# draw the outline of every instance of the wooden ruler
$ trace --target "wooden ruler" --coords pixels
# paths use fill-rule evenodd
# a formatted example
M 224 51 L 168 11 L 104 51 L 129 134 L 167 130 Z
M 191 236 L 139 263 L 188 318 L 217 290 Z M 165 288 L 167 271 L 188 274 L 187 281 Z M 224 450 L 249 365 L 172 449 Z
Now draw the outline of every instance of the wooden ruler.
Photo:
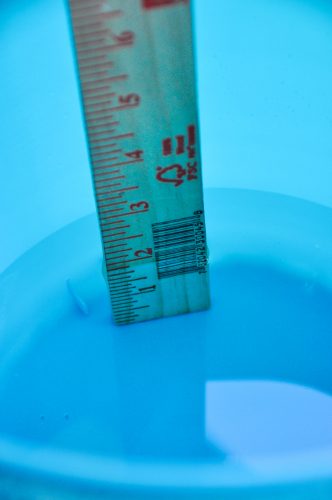
M 70 8 L 94 187 L 103 246 L 106 271 L 115 322 L 120 325 L 172 315 L 206 309 L 209 305 L 207 254 L 195 88 L 190 6 L 188 0 L 69 0 Z

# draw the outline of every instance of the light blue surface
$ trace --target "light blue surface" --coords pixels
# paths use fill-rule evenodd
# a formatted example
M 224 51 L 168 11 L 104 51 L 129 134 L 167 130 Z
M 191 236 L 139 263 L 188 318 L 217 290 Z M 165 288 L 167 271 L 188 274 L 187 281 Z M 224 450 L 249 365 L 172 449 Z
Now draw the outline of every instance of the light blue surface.
M 196 10 L 199 91 L 201 111 L 201 127 L 206 186 L 236 187 L 271 191 L 299 197 L 332 206 L 331 182 L 332 132 L 332 3 L 328 0 L 207 0 L 195 0 Z
M 2 294 L 0 353 L 2 360 L 0 374 L 0 400 L 4 410 L 0 414 L 0 484 L 5 491 L 31 491 L 29 499 L 49 488 L 63 488 L 59 498 L 72 490 L 75 499 L 81 487 L 98 499 L 100 487 L 113 498 L 142 498 L 180 494 L 185 498 L 294 498 L 330 499 L 332 484 L 332 376 L 331 353 L 332 304 L 331 237 L 332 210 L 293 198 L 252 191 L 206 190 L 207 221 L 210 234 L 212 307 L 210 311 L 118 328 L 111 325 L 107 291 L 102 277 L 100 243 L 95 215 L 81 219 L 51 236 L 22 257 L 1 276 L 0 287 Z
M 211 263 L 212 309 L 208 312 L 118 329 L 110 327 L 108 299 L 101 273 L 101 251 L 95 216 L 83 217 L 95 210 L 64 5 L 60 0 L 1 2 L 1 81 L 0 108 L 5 119 L 0 122 L 0 232 L 6 236 L 6 245 L 0 248 L 0 270 L 5 268 L 26 250 L 33 248 L 0 276 L 0 491 L 10 499 L 61 498 L 155 498 L 292 499 L 329 500 L 332 495 L 332 364 L 332 243 L 331 178 L 332 80 L 332 8 L 329 1 L 273 0 L 196 0 L 197 53 L 205 185 L 229 189 L 207 190 L 207 218 Z M 52 237 L 34 245 L 59 229 Z

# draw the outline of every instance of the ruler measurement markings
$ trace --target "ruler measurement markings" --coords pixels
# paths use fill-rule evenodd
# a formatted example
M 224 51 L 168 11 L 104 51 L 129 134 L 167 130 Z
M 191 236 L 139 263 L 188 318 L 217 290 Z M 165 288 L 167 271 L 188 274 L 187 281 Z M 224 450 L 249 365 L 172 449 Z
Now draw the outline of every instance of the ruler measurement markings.
M 129 109 L 133 109 L 137 106 L 135 105 L 129 105 L 125 104 L 125 105 L 109 107 L 107 105 L 105 108 L 99 109 L 94 109 L 90 111 L 86 110 L 86 115 L 89 119 L 93 117 L 98 118 L 100 114 L 105 114 L 105 112 L 109 112 L 120 111 L 125 111 Z
M 84 30 L 89 29 L 98 29 L 102 27 L 103 27 L 103 23 L 101 21 L 97 21 L 95 22 L 91 22 L 83 24 L 81 22 L 80 24 L 74 23 L 73 26 L 73 30 L 76 37 L 77 34 L 81 34 L 89 32 Z
M 101 68 L 110 69 L 114 66 L 114 63 L 111 61 L 107 61 L 109 62 L 103 62 L 92 64 L 85 65 L 81 65 L 80 69 L 83 74 L 82 76 L 84 79 L 84 75 L 91 70 L 93 71 L 93 70 Z
M 76 12 L 80 12 L 86 10 L 94 10 L 102 5 L 102 3 L 101 1 L 97 2 L 88 2 L 87 1 L 88 5 L 84 5 L 84 2 L 80 1 L 79 3 L 72 2 L 72 7 L 75 14 L 76 16 Z
M 121 169 L 114 167 L 110 163 L 112 157 L 111 157 L 107 158 L 106 156 L 106 161 L 108 162 L 104 165 L 96 165 L 95 168 L 97 172 L 100 170 L 104 170 L 105 168 L 109 170 L 112 169 L 111 173 L 110 171 L 109 173 L 113 175 L 118 174 L 123 172 Z M 114 179 L 127 179 L 127 175 L 119 175 L 118 177 L 114 177 Z M 101 182 L 101 180 L 97 178 L 96 181 L 97 182 Z M 117 160 L 120 158 L 118 157 L 113 157 L 114 158 Z M 95 162 L 93 162 L 94 164 L 95 166 Z
M 107 78 L 110 76 L 110 71 L 108 70 L 104 70 L 100 71 L 94 71 L 90 73 L 84 75 L 82 79 L 82 83 L 85 85 L 96 82 L 98 82 L 102 79 Z
M 125 241 L 138 238 L 143 236 L 143 234 L 138 234 L 140 235 L 132 235 L 125 237 L 112 240 L 112 239 L 105 238 L 105 243 L 111 243 L 121 241 Z
M 105 248 L 113 248 L 115 247 L 111 244 L 116 242 L 121 241 L 133 240 L 137 238 L 142 238 L 143 235 L 141 234 L 134 234 L 130 236 L 128 236 L 125 238 L 120 238 L 116 240 L 111 240 L 107 237 L 105 237 Z
M 113 231 L 114 229 L 113 223 L 114 224 L 118 224 L 126 221 L 124 221 L 124 220 L 122 221 L 112 221 L 102 222 L 101 230 L 102 234 L 103 234 L 108 231 L 112 229 Z M 121 216 L 121 214 L 118 215 Z M 109 227 L 110 226 L 112 227 Z
M 129 304 L 134 300 L 135 300 L 130 292 L 126 292 L 125 294 L 121 294 L 113 296 L 111 297 L 118 301 L 117 302 L 116 306 L 119 311 L 124 309 L 128 307 L 128 303 Z
M 118 212 L 124 209 L 125 208 L 118 208 L 116 209 L 112 209 L 104 211 L 100 211 L 99 213 L 103 216 L 106 214 L 111 213 Z M 125 227 L 124 225 L 123 227 Z
M 97 171 L 103 169 L 108 169 L 108 173 L 107 171 L 108 176 L 112 176 L 121 172 L 120 169 L 115 169 L 114 171 L 114 167 L 107 165 L 103 166 L 95 167 L 95 168 Z M 110 180 L 115 180 L 118 178 L 127 178 L 127 176 L 125 175 L 121 175 L 117 177 L 110 177 L 109 181 Z M 103 182 L 103 179 L 97 179 L 99 178 L 95 179 L 97 185 Z M 112 171 L 109 170 L 112 169 Z
M 98 189 L 99 189 L 100 192 L 103 189 L 107 189 L 119 186 L 121 185 L 121 183 L 117 183 L 115 184 L 100 184 Z M 103 179 L 104 182 L 108 181 L 110 179 Z M 102 195 L 102 192 L 101 193 Z
M 110 169 L 112 169 L 112 172 L 109 172 L 110 175 L 113 174 L 119 173 L 121 171 L 118 169 L 113 170 L 114 168 L 113 166 L 108 163 L 115 158 L 115 159 L 119 159 L 119 157 L 109 157 L 111 158 L 106 158 L 107 161 L 105 165 L 98 165 L 94 168 L 97 172 L 101 170 Z M 127 178 L 127 176 L 126 175 L 122 175 L 118 177 L 116 178 Z M 95 162 L 94 163 L 95 165 Z
M 148 277 L 146 276 L 141 277 L 132 279 L 130 279 L 130 282 L 134 281 L 138 281 L 148 279 Z
M 97 85 L 95 84 L 102 83 L 109 83 L 128 79 L 128 74 L 124 73 L 104 78 L 100 78 L 96 80 L 83 80 L 82 83 L 83 88 L 86 88 L 86 90 L 90 90 L 87 87 L 92 84 Z
M 128 212 L 121 214 L 121 217 L 127 216 L 131 216 L 140 213 L 144 213 L 148 212 L 145 210 L 141 210 L 143 211 L 136 211 Z M 117 215 L 113 216 L 108 216 L 103 218 L 104 220 L 105 221 L 113 218 L 120 217 Z
M 127 309 L 128 309 L 128 305 L 132 306 L 133 304 L 137 304 L 139 301 L 133 297 L 131 296 L 125 297 L 118 299 L 117 297 L 111 296 L 112 302 L 116 307 L 119 312 L 122 306 L 123 306 Z
M 120 56 L 113 56 L 112 62 L 106 59 L 111 53 L 115 54 L 133 49 L 135 43 L 134 38 L 117 44 L 109 42 L 121 39 L 112 36 L 112 26 L 105 25 L 105 19 L 112 19 L 99 10 L 102 5 L 107 4 L 107 0 L 100 4 L 95 2 L 94 7 L 98 11 L 94 13 L 92 5 L 84 12 L 74 12 L 74 22 L 77 26 L 76 50 L 82 71 L 81 85 L 85 103 L 85 116 L 87 124 L 90 147 L 90 154 L 93 161 L 93 173 L 105 258 L 111 296 L 115 297 L 111 287 L 117 286 L 116 292 L 123 291 L 126 304 L 120 310 L 116 305 L 120 303 L 118 298 L 113 306 L 115 319 L 118 324 L 128 324 L 145 317 L 137 311 L 150 309 L 150 304 L 138 304 L 134 307 L 131 297 L 134 292 L 136 297 L 154 291 L 157 286 L 147 286 L 141 291 L 131 284 L 130 290 L 121 288 L 137 280 L 147 280 L 147 276 L 140 276 L 140 267 L 136 267 L 137 261 L 152 260 L 152 256 L 129 258 L 128 243 L 116 243 L 120 241 L 126 241 L 133 238 L 144 238 L 144 233 L 132 234 L 137 219 L 149 210 L 134 210 L 119 214 L 113 212 L 123 212 L 130 201 L 140 203 L 140 192 L 142 191 L 141 199 L 148 199 L 139 185 L 132 185 L 132 168 L 127 175 L 114 175 L 121 172 L 121 168 L 138 163 L 144 163 L 143 159 L 119 162 L 114 149 L 117 145 L 116 140 L 128 139 L 124 150 L 129 152 L 138 150 L 134 133 L 124 133 L 119 116 L 125 114 L 132 113 L 139 106 L 131 104 L 116 104 L 116 92 L 110 92 L 112 81 L 107 79 L 113 77 L 109 70 L 115 71 Z M 131 88 L 132 75 L 126 75 L 126 81 L 117 80 L 118 95 L 126 95 L 135 90 Z M 124 0 L 122 12 L 131 4 Z M 131 32 L 118 29 L 114 33 Z M 124 91 L 124 81 L 128 82 L 128 87 Z M 126 221 L 131 221 L 128 225 L 120 226 Z M 136 198 L 130 194 L 137 190 Z M 120 167 L 116 173 L 113 167 Z M 179 151 L 184 149 L 182 142 Z M 116 152 L 125 154 L 121 149 Z M 123 18 L 127 19 L 125 11 Z M 119 132 L 115 135 L 116 127 Z M 135 215 L 134 219 L 128 216 Z M 114 184 L 113 180 L 120 182 Z M 115 232 L 122 229 L 126 231 Z
M 126 225 L 122 226 L 116 226 L 116 227 L 111 229 L 111 230 L 115 230 L 125 228 L 129 228 L 132 226 L 130 225 Z M 104 212 L 100 211 L 101 216 L 104 214 L 102 213 Z M 104 234 L 105 233 L 109 230 L 104 230 Z
M 119 184 L 105 184 L 105 185 L 100 187 L 99 189 L 109 189 L 110 187 L 121 186 L 121 184 L 117 183 Z M 113 211 L 123 210 L 123 208 L 119 209 L 115 209 L 111 211 L 115 212 Z M 102 212 L 100 213 L 107 213 L 104 211 Z
M 101 205 L 101 208 L 110 207 L 110 206 L 119 205 L 126 203 L 128 203 L 124 200 L 123 202 L 108 203 L 107 205 Z M 103 182 L 105 182 L 105 179 L 97 179 L 96 182 L 97 185 L 102 187 L 104 185 Z M 118 179 L 118 177 L 112 177 L 109 179 L 106 180 L 108 181 L 113 181 Z M 121 179 L 126 176 L 119 176 L 119 179 Z M 102 193 L 105 194 L 107 193 Z M 121 197 L 120 199 L 122 199 Z
M 113 143 L 110 141 L 114 141 L 114 136 L 111 136 L 111 135 L 107 137 L 102 137 L 100 140 L 93 138 L 93 140 L 91 140 L 91 144 L 92 152 L 101 146 L 104 148 L 108 147 L 113 146 Z M 100 144 L 102 143 L 107 143 L 105 144 Z
M 107 205 L 103 207 L 100 207 L 100 213 L 101 215 L 103 214 L 103 210 L 101 210 L 101 208 L 108 208 Z M 116 226 L 119 227 L 130 227 L 130 224 L 129 224 L 125 226 Z M 111 206 L 118 205 L 118 203 L 114 204 L 112 205 L 111 203 Z M 129 203 L 126 201 L 122 202 L 125 203 Z M 107 229 L 104 232 L 110 231 Z
M 136 103 L 131 105 L 127 104 L 123 104 L 125 105 L 122 105 L 110 107 L 107 108 L 107 111 L 112 111 L 110 112 L 119 111 L 124 111 L 129 109 L 133 109 L 137 107 Z M 95 115 L 95 116 L 106 111 L 106 109 L 102 109 L 98 110 L 87 111 L 87 113 L 86 113 L 88 117 Z
M 111 264 L 108 264 L 107 270 L 112 274 L 112 272 L 124 269 L 128 269 L 131 267 L 127 265 L 127 266 L 114 267 L 113 265 L 111 268 Z
M 99 87 L 86 89 L 83 91 L 87 94 L 98 94 L 98 92 L 104 92 L 109 90 L 109 86 L 101 86 L 103 87 Z M 90 120 L 87 116 L 86 119 L 86 120 L 88 124 Z
M 138 314 L 133 314 L 123 313 L 121 314 L 117 313 L 119 314 L 114 314 L 116 320 L 119 325 L 125 325 L 133 323 L 139 316 Z
M 117 220 L 115 221 L 111 221 L 103 222 L 102 225 L 104 226 L 108 226 L 114 224 L 118 224 L 126 221 L 124 220 Z
M 84 36 L 83 38 L 82 36 L 82 40 L 77 42 L 76 45 L 79 47 L 83 47 L 90 46 L 96 44 L 99 48 L 101 43 L 106 39 L 104 38 L 89 38 L 87 41 Z
M 129 229 L 127 228 L 131 226 L 120 226 L 120 229 Z M 127 252 L 128 252 L 128 249 L 123 250 Z M 116 231 L 118 228 L 115 228 Z
M 109 256 L 111 254 L 119 253 L 123 253 L 121 252 L 132 250 L 132 248 L 128 248 L 130 249 L 126 249 L 114 251 L 108 252 Z
M 132 310 L 137 310 L 149 308 L 151 306 L 148 304 L 146 305 L 132 308 Z
M 96 174 L 95 176 L 97 179 L 106 173 L 109 175 L 119 173 L 121 170 L 115 167 L 113 162 L 119 160 L 119 157 L 106 157 L 105 159 L 97 160 L 98 161 L 93 161 L 94 167 L 95 165 Z M 112 169 L 112 172 L 101 172 L 104 170 L 108 170 Z M 127 178 L 127 176 L 123 174 L 122 178 Z M 101 165 L 99 164 L 102 163 Z
M 115 297 L 115 296 L 120 299 L 120 297 L 122 297 L 121 301 L 122 299 L 123 301 L 124 297 L 132 296 L 134 292 L 134 288 L 136 287 L 127 287 L 124 285 L 120 286 L 114 288 L 117 288 L 117 290 L 113 288 L 112 293 L 111 291 L 111 296 Z
M 77 49 L 77 54 L 78 52 L 79 57 L 81 57 L 85 55 L 100 53 L 101 52 L 107 54 L 111 51 L 116 51 L 121 49 L 124 47 L 128 47 L 132 45 L 133 44 L 126 42 L 128 43 L 115 43 L 110 45 L 87 49 Z M 94 56 L 89 56 L 92 57 Z
M 112 176 L 113 174 L 118 172 L 113 171 L 109 171 L 114 168 L 109 164 L 107 164 L 102 167 L 102 171 L 100 172 L 98 168 L 98 170 L 93 176 L 98 187 L 102 187 L 105 182 L 109 182 L 115 179 Z M 122 185 L 121 184 L 121 182 L 116 184 L 116 186 Z
M 136 293 L 137 289 L 136 285 L 129 285 L 126 283 L 122 283 L 124 284 L 114 285 L 112 288 L 111 295 L 116 295 L 118 296 L 122 294 L 123 295 L 128 295 L 130 294 L 132 296 Z
M 105 134 L 107 134 L 106 137 L 107 138 L 109 139 L 110 135 L 116 131 L 115 127 L 114 128 L 108 129 L 90 133 L 90 137 L 91 141 L 95 141 L 95 138 L 97 138 L 97 139 L 96 143 L 100 142 L 98 139 L 98 136 L 100 139 L 104 139 Z
M 110 197 L 102 198 L 98 204 L 99 205 L 102 207 L 105 206 L 101 204 L 101 201 L 105 201 L 107 202 L 113 200 L 122 199 L 122 195 L 118 195 L 120 196 Z
M 120 291 L 120 292 L 111 293 L 111 298 L 117 300 L 118 303 L 122 302 L 124 303 L 130 301 L 134 301 L 134 299 L 137 303 L 137 298 L 134 297 L 134 290 L 129 289 L 129 290 Z
M 97 8 L 101 6 L 101 4 L 95 4 L 93 9 L 98 11 L 91 14 L 91 12 L 86 14 L 80 15 L 79 14 L 74 12 L 74 20 L 75 18 L 74 24 L 79 24 L 82 20 L 89 19 L 87 20 L 95 19 L 101 22 L 105 21 L 106 19 L 110 19 L 114 17 L 121 16 L 123 13 L 123 11 L 119 9 L 113 9 L 105 11 L 100 12 Z
M 124 231 L 120 231 L 122 232 L 112 234 L 111 236 L 113 237 L 118 236 L 124 235 L 127 233 Z M 121 238 L 119 239 L 111 240 L 112 242 L 115 241 L 120 241 L 123 239 Z
M 92 134 L 97 133 L 101 133 L 103 134 L 107 132 L 108 134 L 112 133 L 117 129 L 113 128 L 117 126 L 118 125 L 113 125 L 112 122 L 108 123 L 106 121 L 106 123 L 96 126 L 88 127 L 88 131 Z M 111 154 L 119 153 L 123 150 L 117 149 L 116 148 L 113 152 L 114 147 L 111 147 L 109 151 L 107 151 Z M 105 153 L 101 152 L 102 153 L 98 155 L 98 152 L 96 156 L 100 156 L 105 155 Z M 96 154 L 93 155 L 95 158 Z M 97 130 L 100 129 L 99 131 Z
M 122 171 L 117 168 L 112 166 L 112 164 L 108 161 L 103 165 L 95 166 L 96 171 L 93 175 L 94 181 L 96 182 L 97 186 L 101 186 L 103 182 L 107 181 L 108 182 L 112 182 L 110 181 L 115 180 L 115 175 L 121 173 L 121 177 L 127 178 L 127 177 Z
M 93 118 L 86 118 L 86 121 L 88 129 L 89 130 L 91 126 L 96 127 L 94 128 L 101 127 L 106 127 L 104 126 L 109 124 L 107 123 L 114 121 L 114 113 L 110 114 L 109 114 L 105 112 L 105 116 L 97 116 Z M 117 123 L 118 126 L 121 123 Z
M 99 15 L 99 11 L 97 15 L 96 13 L 96 9 L 98 9 L 98 12 L 101 5 L 102 4 L 97 4 L 99 5 L 88 5 L 84 6 L 76 7 L 74 12 L 75 14 L 76 20 L 82 19 L 84 16 L 84 19 L 89 19 L 93 20 L 97 18 L 96 16 Z
M 91 154 L 93 158 L 96 150 L 97 152 L 97 154 L 105 154 L 105 152 L 102 152 L 103 150 L 109 152 L 109 148 L 112 147 L 112 148 L 116 146 L 117 145 L 113 143 L 110 143 L 106 144 L 93 147 L 91 145 Z
M 151 256 L 146 256 L 148 257 L 139 257 L 135 259 L 131 259 L 126 261 L 123 261 L 124 263 L 135 262 L 143 260 L 151 259 Z
M 107 178 L 108 181 L 122 179 L 127 179 L 127 175 L 120 175 L 116 176 L 116 174 L 120 173 L 119 169 L 114 169 L 114 167 L 107 162 L 105 165 L 100 165 L 95 167 L 95 169 L 98 174 L 102 173 L 106 174 L 106 178 L 100 178 L 101 176 L 94 177 L 97 184 L 101 185 L 103 181 Z
M 112 286 L 112 290 L 113 290 L 114 287 L 117 286 L 125 286 L 127 284 L 127 280 L 123 280 L 122 282 L 116 283 L 112 283 L 111 286 Z M 111 295 L 113 292 L 114 291 L 111 291 L 110 292 Z
M 87 118 L 86 120 L 88 128 L 93 124 L 102 126 L 104 124 L 103 122 L 113 121 L 114 117 L 114 116 L 113 112 L 112 114 L 106 114 L 103 116 L 97 116 L 93 118 Z M 97 95 L 93 97 L 97 97 L 99 95 Z M 119 125 L 120 123 L 116 124 Z
M 119 155 L 113 156 L 113 151 L 108 151 L 98 155 L 97 158 L 93 157 L 92 159 L 94 166 L 97 171 L 107 167 L 114 169 L 114 172 L 122 172 L 122 169 L 117 167 L 119 166 L 115 164 L 118 163 L 121 158 Z M 99 164 L 104 163 L 104 166 Z
M 115 81 L 111 75 L 110 77 L 110 71 L 108 70 L 104 70 L 97 72 L 95 71 L 90 74 L 84 76 L 82 80 L 82 85 L 86 86 L 90 85 L 94 86 L 94 84 L 105 83 L 112 82 L 110 81 Z M 109 79 L 112 78 L 111 80 Z
M 143 159 L 139 159 L 137 160 L 131 160 L 122 162 L 114 163 L 112 166 L 114 167 L 130 165 L 138 163 L 143 163 L 144 161 Z
M 128 282 L 126 281 L 130 279 L 130 276 L 128 276 L 134 272 L 135 271 L 126 272 L 124 271 L 120 273 L 113 273 L 109 275 L 108 281 L 118 284 L 120 283 L 120 281 L 121 279 L 123 283 Z M 116 276 L 119 276 L 119 278 L 116 278 Z
M 137 321 L 136 318 L 140 317 L 138 316 L 140 315 L 132 315 L 134 316 L 126 317 L 126 318 L 122 320 L 122 319 L 117 317 L 116 320 L 118 325 L 121 326 L 130 325 Z
M 113 97 L 117 94 L 114 92 L 107 92 L 109 93 L 102 94 L 98 94 L 94 96 L 87 96 L 85 99 L 85 101 L 88 101 L 99 102 L 99 99 L 104 99 L 109 97 Z M 119 122 L 115 122 L 113 123 L 119 124 Z M 93 101 L 94 99 L 96 101 Z
M 82 15 L 76 15 L 74 12 L 74 26 L 76 25 L 77 26 L 82 25 L 81 21 L 84 20 L 90 20 L 88 21 L 94 20 L 98 21 L 102 23 L 104 20 L 109 19 L 120 16 L 122 15 L 123 11 L 119 10 L 115 10 L 113 11 L 108 11 L 99 13 Z M 83 23 L 84 27 L 85 23 Z
M 112 245 L 114 246 L 106 247 L 106 249 L 105 254 L 110 262 L 111 260 L 112 262 L 113 257 L 109 257 L 115 253 L 113 250 L 113 248 L 115 248 L 120 245 Z M 125 248 L 121 251 L 125 252 L 129 251 Z
M 122 193 L 128 191 L 136 190 L 139 189 L 139 186 L 131 186 L 133 187 L 128 187 L 116 190 L 114 190 L 110 191 L 111 194 L 118 193 Z M 141 213 L 144 211 L 137 211 L 134 213 L 139 214 L 137 213 Z
M 113 167 L 105 165 L 103 168 L 105 170 L 106 168 L 106 171 L 98 172 L 93 175 L 93 177 L 95 181 L 98 188 L 98 196 L 101 195 L 105 196 L 106 195 L 114 193 L 112 192 L 114 191 L 110 191 L 106 193 L 102 193 L 101 194 L 100 189 L 105 183 L 106 182 L 111 182 L 115 179 L 112 176 L 115 172 L 110 171 Z
M 127 177 L 125 176 L 116 176 L 118 177 L 113 177 L 112 180 L 124 179 Z M 114 171 L 113 173 L 115 173 Z
M 91 71 L 84 71 L 82 75 L 82 81 L 89 81 L 89 77 L 96 77 L 100 78 L 102 76 L 109 76 L 112 69 L 111 65 L 110 67 L 106 68 L 101 68 L 100 71 L 96 71 L 96 69 L 94 69 Z M 114 91 L 113 93 L 109 93 L 105 95 L 114 95 Z
M 105 36 L 109 33 L 109 30 L 107 29 L 101 29 L 99 30 L 93 30 L 89 32 L 78 33 L 77 32 L 76 37 L 79 41 L 82 40 L 90 39 L 91 35 L 93 37 L 98 37 L 103 36 L 102 40 L 105 40 Z
M 113 231 L 119 229 L 117 228 L 122 229 L 126 229 L 132 225 L 128 224 L 124 225 L 126 226 L 117 226 L 113 227 L 110 229 L 105 229 L 101 232 L 106 235 L 109 231 Z
M 122 304 L 116 304 L 115 306 L 115 310 L 120 313 L 120 312 L 127 311 L 132 304 L 131 303 L 134 299 L 129 295 L 128 297 L 124 298 L 123 297 Z M 131 309 L 132 311 L 132 308 Z
M 126 246 L 127 244 L 109 245 L 106 244 L 105 247 L 105 252 L 107 255 L 111 255 L 115 253 L 120 252 L 120 251 L 114 251 L 112 250 L 115 248 Z M 128 251 L 128 249 L 126 248 L 122 248 L 121 252 Z M 130 250 L 132 250 L 133 249 L 129 249 Z
M 94 152 L 99 150 L 107 148 L 114 147 L 113 143 L 107 141 L 111 141 L 114 139 L 112 137 L 104 138 L 105 139 L 98 141 L 94 140 L 93 143 L 97 145 L 92 145 L 91 143 L 92 152 L 90 153 L 94 154 Z M 105 144 L 102 144 L 103 143 Z
M 124 306 L 125 310 L 131 309 L 131 305 L 132 306 L 137 303 L 138 303 L 138 300 L 129 298 L 128 299 L 118 300 L 115 298 L 111 297 L 112 299 L 112 303 L 114 303 L 116 309 L 119 313 L 121 310 L 121 306 Z
M 88 124 L 88 131 L 90 132 L 92 131 L 101 129 L 111 130 L 119 125 L 119 121 L 117 121 L 107 118 L 105 122 L 93 125 L 92 124 Z M 120 151 L 122 150 L 117 150 Z
M 118 307 L 114 307 L 115 316 L 118 313 L 122 313 L 127 314 L 125 313 L 129 312 L 133 311 L 134 308 L 129 306 L 131 305 L 130 303 L 126 305 L 128 306 Z
M 132 297 L 135 292 L 135 287 L 127 287 L 125 283 L 124 285 L 119 285 L 112 289 L 111 294 L 111 296 L 115 297 L 119 300 L 124 300 L 129 297 Z
M 116 261 L 109 261 L 109 266 L 115 266 L 120 264 L 123 262 L 120 260 Z
M 120 223 L 120 221 L 109 221 L 105 222 L 102 222 L 101 230 L 102 234 L 103 234 L 111 229 L 113 230 L 113 227 L 114 226 L 111 225 Z M 107 229 L 104 229 L 108 227 L 108 226 L 112 226 L 112 227 L 109 228 Z M 126 221 L 121 221 L 121 222 L 125 222 Z M 119 216 L 121 215 L 120 213 Z
M 84 3 L 90 4 L 91 0 L 71 0 L 71 4 L 74 6 L 80 4 L 86 4 Z M 94 2 L 96 3 L 96 4 L 100 2 L 102 2 L 105 0 L 99 0 Z
M 118 276 L 117 275 L 113 273 L 108 276 L 108 281 L 113 284 L 127 283 L 130 279 L 130 274 L 133 274 L 129 272 L 122 272 L 120 277 L 118 278 L 113 278 L 114 276 Z M 133 270 L 132 272 L 134 272 Z
M 136 318 L 139 318 L 139 315 L 132 315 L 134 316 L 127 317 L 123 319 L 118 317 L 115 318 L 117 323 L 119 326 L 123 326 L 130 325 L 138 321 Z
M 135 135 L 131 132 L 127 132 L 129 133 L 118 134 L 117 136 L 113 136 L 112 138 L 113 140 L 116 139 L 121 140 L 127 138 L 133 138 L 134 136 Z
M 124 150 L 120 149 L 113 149 L 113 146 L 111 149 L 103 148 L 105 150 L 100 152 L 94 153 L 91 155 L 94 159 L 96 157 L 98 158 L 102 156 L 104 156 L 108 154 L 119 153 L 120 153 Z

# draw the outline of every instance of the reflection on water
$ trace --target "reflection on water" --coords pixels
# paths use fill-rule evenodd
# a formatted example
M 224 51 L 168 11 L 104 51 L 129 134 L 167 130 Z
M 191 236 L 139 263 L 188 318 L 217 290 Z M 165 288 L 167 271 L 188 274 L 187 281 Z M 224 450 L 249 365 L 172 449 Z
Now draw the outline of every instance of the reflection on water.
M 209 440 L 217 447 L 233 455 L 243 457 L 247 455 L 300 452 L 305 451 L 315 451 L 321 448 L 332 447 L 332 397 L 304 387 L 289 384 L 263 381 L 239 381 L 235 382 L 211 381 L 206 384 L 206 433 Z

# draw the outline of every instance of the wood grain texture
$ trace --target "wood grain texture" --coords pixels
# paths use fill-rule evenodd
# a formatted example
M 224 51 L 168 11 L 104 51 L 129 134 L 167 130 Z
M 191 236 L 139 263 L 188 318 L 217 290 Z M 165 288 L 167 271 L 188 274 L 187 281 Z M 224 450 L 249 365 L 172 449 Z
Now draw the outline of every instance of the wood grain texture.
M 208 274 L 198 124 L 197 119 L 190 5 L 186 0 L 70 0 L 70 9 L 93 180 L 104 253 L 106 271 L 115 322 L 120 325 L 166 316 L 205 309 L 209 306 Z

